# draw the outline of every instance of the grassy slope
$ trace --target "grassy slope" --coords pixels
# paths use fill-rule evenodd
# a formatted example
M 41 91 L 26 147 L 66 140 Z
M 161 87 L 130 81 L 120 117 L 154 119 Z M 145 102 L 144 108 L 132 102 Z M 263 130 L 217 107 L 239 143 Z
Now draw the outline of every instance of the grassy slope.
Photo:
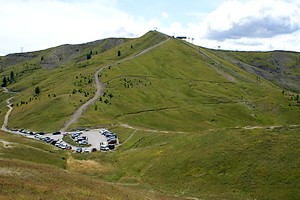
M 91 177 L 80 174 L 65 171 L 70 162 L 66 160 L 68 156 L 65 151 L 60 151 L 49 145 L 46 145 L 39 142 L 22 137 L 0 132 L 0 199 L 87 199 L 139 199 L 143 196 L 149 199 L 181 199 L 176 197 L 153 192 L 149 192 L 141 188 L 134 188 L 102 182 Z M 80 167 L 88 171 L 94 162 L 87 162 L 84 164 L 80 162 Z
M 105 70 L 100 79 L 106 83 L 105 95 L 92 107 L 87 111 L 76 126 L 117 123 L 128 123 L 132 125 L 162 130 L 183 131 L 196 131 L 219 127 L 232 127 L 241 126 L 299 124 L 299 108 L 289 106 L 289 100 L 282 94 L 282 90 L 273 87 L 268 83 L 262 80 L 258 85 L 254 76 L 246 73 L 230 63 L 223 61 L 222 68 L 211 64 L 207 58 L 193 49 L 176 40 L 170 40 L 169 42 L 137 58 Z M 222 63 L 221 59 L 206 51 L 209 56 Z M 226 76 L 229 69 L 231 77 Z
M 297 188 L 299 172 L 295 167 L 300 163 L 297 159 L 299 152 L 297 145 L 299 129 L 292 129 L 286 128 L 271 130 L 264 129 L 252 130 L 237 129 L 229 127 L 243 126 L 299 124 L 299 109 L 297 105 L 289 106 L 290 100 L 281 90 L 263 80 L 257 85 L 255 76 L 250 75 L 206 50 L 200 49 L 223 66 L 218 66 L 201 54 L 177 41 L 173 40 L 136 59 L 124 63 L 105 71 L 101 81 L 106 82 L 106 95 L 101 98 L 103 102 L 106 98 L 110 103 L 97 102 L 98 111 L 91 107 L 85 114 L 77 125 L 104 123 L 126 123 L 138 127 L 160 130 L 176 131 L 172 133 L 146 132 L 138 131 L 114 154 L 92 156 L 88 158 L 101 162 L 106 161 L 109 166 L 113 165 L 113 172 L 93 174 L 110 181 L 137 183 L 159 190 L 173 192 L 177 194 L 209 199 L 244 199 L 251 198 L 266 199 L 299 198 L 300 192 Z M 121 128 L 113 129 L 124 139 L 135 131 Z M 221 75 L 225 73 L 231 75 L 234 79 Z M 178 131 L 182 131 L 190 133 L 176 133 Z M 211 127 L 215 130 L 208 131 Z M 112 98 L 108 97 L 112 93 Z
M 147 132 L 139 131 L 134 133 L 130 140 L 120 147 L 117 152 L 106 154 L 94 154 L 87 156 L 77 155 L 76 159 L 93 160 L 109 167 L 113 171 L 99 172 L 92 169 L 88 172 L 82 172 L 110 181 L 143 185 L 156 190 L 172 192 L 182 196 L 192 196 L 204 199 L 296 199 L 300 197 L 299 183 L 300 178 L 299 163 L 299 150 L 298 145 L 300 138 L 298 133 L 300 129 L 280 128 L 276 129 L 258 129 L 250 130 L 236 129 L 205 131 L 198 133 L 184 133 L 186 134 Z M 118 128 L 119 135 L 132 131 Z
M 52 69 L 40 69 L 31 70 L 36 61 L 34 60 L 26 66 L 20 66 L 15 68 L 17 82 L 9 86 L 17 91 L 22 91 L 13 100 L 15 107 L 12 113 L 9 126 L 12 128 L 26 128 L 37 131 L 41 130 L 46 131 L 54 131 L 61 127 L 69 116 L 83 103 L 93 96 L 94 91 L 93 82 L 93 73 L 99 68 L 108 64 L 127 57 L 127 56 L 135 54 L 148 47 L 165 39 L 165 36 L 155 34 L 150 32 L 140 39 L 129 40 L 125 43 L 111 50 L 92 56 L 91 60 L 71 64 Z M 39 96 L 34 96 L 34 91 L 35 87 L 40 87 L 42 92 Z M 121 56 L 116 56 L 119 49 L 121 52 Z M 9 74 L 9 70 L 2 73 Z M 73 92 L 75 89 L 75 95 Z

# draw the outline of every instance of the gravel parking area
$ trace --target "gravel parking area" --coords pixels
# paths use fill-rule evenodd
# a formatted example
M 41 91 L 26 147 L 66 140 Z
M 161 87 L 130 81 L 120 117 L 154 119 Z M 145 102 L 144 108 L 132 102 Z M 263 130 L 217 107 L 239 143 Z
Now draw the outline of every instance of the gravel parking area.
M 88 140 L 88 143 L 92 145 L 89 147 L 83 147 L 83 149 L 89 149 L 90 153 L 92 148 L 96 148 L 99 152 L 100 148 L 100 144 L 101 142 L 105 142 L 107 141 L 105 136 L 104 136 L 99 133 L 99 129 L 92 129 L 94 130 L 83 131 L 79 131 L 82 132 L 81 136 L 87 136 Z M 66 132 L 69 134 L 75 133 L 73 132 Z
M 107 138 L 103 135 L 100 132 L 99 134 L 100 129 L 91 129 L 93 130 L 89 130 L 70 132 L 62 132 L 62 133 L 57 135 L 49 134 L 42 135 L 39 137 L 44 138 L 48 137 L 51 139 L 58 141 L 62 141 L 62 139 L 65 133 L 66 134 L 71 135 L 72 133 L 76 133 L 80 132 L 81 133 L 80 137 L 85 136 L 87 137 L 88 144 L 91 144 L 91 146 L 87 147 L 82 147 L 82 151 L 85 152 L 89 151 L 90 153 L 94 147 L 98 151 L 100 151 L 100 143 L 107 142 Z M 22 135 L 26 137 L 35 139 L 35 135 L 24 134 L 17 130 L 13 131 L 10 130 L 9 132 L 12 133 Z M 78 146 L 73 146 L 65 142 L 61 142 L 67 144 L 72 147 L 72 151 L 75 151 Z

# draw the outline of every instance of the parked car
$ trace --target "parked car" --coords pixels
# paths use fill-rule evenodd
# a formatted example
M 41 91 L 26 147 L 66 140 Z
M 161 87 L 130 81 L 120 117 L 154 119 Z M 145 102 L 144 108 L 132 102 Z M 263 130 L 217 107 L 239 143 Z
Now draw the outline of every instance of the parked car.
M 89 143 L 85 140 L 81 140 L 77 142 L 79 143 L 77 144 L 84 145 L 85 145 Z
M 98 150 L 96 148 L 92 148 L 91 151 L 92 152 L 96 152 Z
M 42 138 L 42 140 L 46 142 L 51 139 L 48 137 Z
M 62 143 L 62 141 L 57 141 L 55 145 L 57 147 L 59 147 Z
M 60 135 L 62 133 L 58 131 L 55 132 L 53 132 L 52 135 Z
M 110 132 L 106 129 L 101 129 L 100 128 L 99 133 L 102 134 L 106 132 Z
M 66 150 L 72 150 L 72 147 L 70 145 L 66 145 Z
M 40 137 L 42 136 L 38 135 L 33 136 L 36 138 L 34 139 L 40 139 Z
M 110 150 L 108 146 L 104 145 L 101 145 L 100 148 L 101 151 L 109 151 Z
M 46 133 L 42 132 L 38 132 L 35 134 L 40 135 L 44 135 Z
M 115 145 L 111 144 L 110 145 L 109 143 L 108 148 L 111 150 L 115 149 Z
M 106 136 L 107 139 L 117 139 L 117 136 L 113 134 Z
M 108 144 L 116 144 L 117 142 L 117 140 L 115 139 L 107 139 Z
M 74 139 L 76 140 L 74 141 L 78 142 L 80 141 L 87 140 L 85 138 L 87 137 L 78 137 Z
M 62 142 L 59 146 L 59 148 L 64 149 L 66 149 L 67 145 L 63 143 Z
M 89 149 L 85 149 L 84 152 L 85 153 L 90 153 L 90 150 Z
M 75 132 L 77 133 L 72 133 L 71 137 L 73 138 L 71 139 L 75 139 L 75 138 L 80 136 L 82 134 L 79 132 Z
M 77 147 L 75 151 L 77 153 L 81 153 L 82 152 L 82 148 L 81 147 Z
M 55 140 L 54 140 L 50 142 L 52 143 L 50 144 L 54 145 L 58 142 Z
M 49 138 L 45 141 L 48 143 L 51 143 L 54 139 Z

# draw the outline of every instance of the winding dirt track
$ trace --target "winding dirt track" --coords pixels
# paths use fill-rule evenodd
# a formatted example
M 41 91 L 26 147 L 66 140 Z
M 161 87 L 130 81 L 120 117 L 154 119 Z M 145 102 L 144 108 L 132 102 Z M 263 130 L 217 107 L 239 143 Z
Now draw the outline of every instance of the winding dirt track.
M 134 55 L 124 59 L 116 62 L 112 64 L 107 65 L 97 70 L 94 75 L 95 83 L 94 85 L 96 89 L 95 95 L 89 100 L 79 107 L 79 109 L 74 112 L 70 117 L 68 121 L 66 121 L 62 128 L 60 130 L 61 132 L 65 132 L 72 124 L 78 120 L 78 119 L 87 108 L 88 107 L 94 103 L 101 95 L 103 91 L 104 86 L 102 85 L 104 84 L 99 81 L 99 73 L 110 66 L 113 66 L 118 64 L 135 58 L 139 56 L 144 54 L 149 51 L 168 41 L 171 38 L 167 38 L 166 36 L 166 40 L 163 41 L 138 53 Z
M 10 131 L 12 130 L 8 129 L 8 123 L 9 117 L 11 113 L 11 112 L 13 109 L 11 102 L 11 99 L 14 97 L 11 97 L 7 99 L 6 102 L 7 106 L 9 109 L 6 114 L 4 118 L 4 120 L 3 124 L 1 128 L 1 130 L 8 132 L 12 132 Z M 16 93 L 14 92 L 9 91 L 6 87 L 2 87 L 2 88 L 5 93 L 9 93 L 14 94 Z
M 13 108 L 14 107 L 12 107 L 10 102 L 13 97 L 10 97 L 10 98 L 6 100 L 7 106 L 9 109 L 6 114 L 4 118 L 4 121 L 1 129 L 5 131 L 9 131 L 8 127 L 7 129 L 8 124 L 8 120 L 11 112 Z

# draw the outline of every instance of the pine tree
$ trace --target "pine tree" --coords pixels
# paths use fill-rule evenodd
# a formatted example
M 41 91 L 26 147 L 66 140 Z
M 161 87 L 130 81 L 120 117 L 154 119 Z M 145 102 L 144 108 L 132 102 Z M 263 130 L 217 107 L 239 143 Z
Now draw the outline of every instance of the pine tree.
M 13 71 L 11 71 L 10 76 L 10 83 L 14 82 L 15 80 L 15 76 Z
M 2 86 L 2 87 L 6 87 L 7 85 L 7 79 L 4 75 Z

